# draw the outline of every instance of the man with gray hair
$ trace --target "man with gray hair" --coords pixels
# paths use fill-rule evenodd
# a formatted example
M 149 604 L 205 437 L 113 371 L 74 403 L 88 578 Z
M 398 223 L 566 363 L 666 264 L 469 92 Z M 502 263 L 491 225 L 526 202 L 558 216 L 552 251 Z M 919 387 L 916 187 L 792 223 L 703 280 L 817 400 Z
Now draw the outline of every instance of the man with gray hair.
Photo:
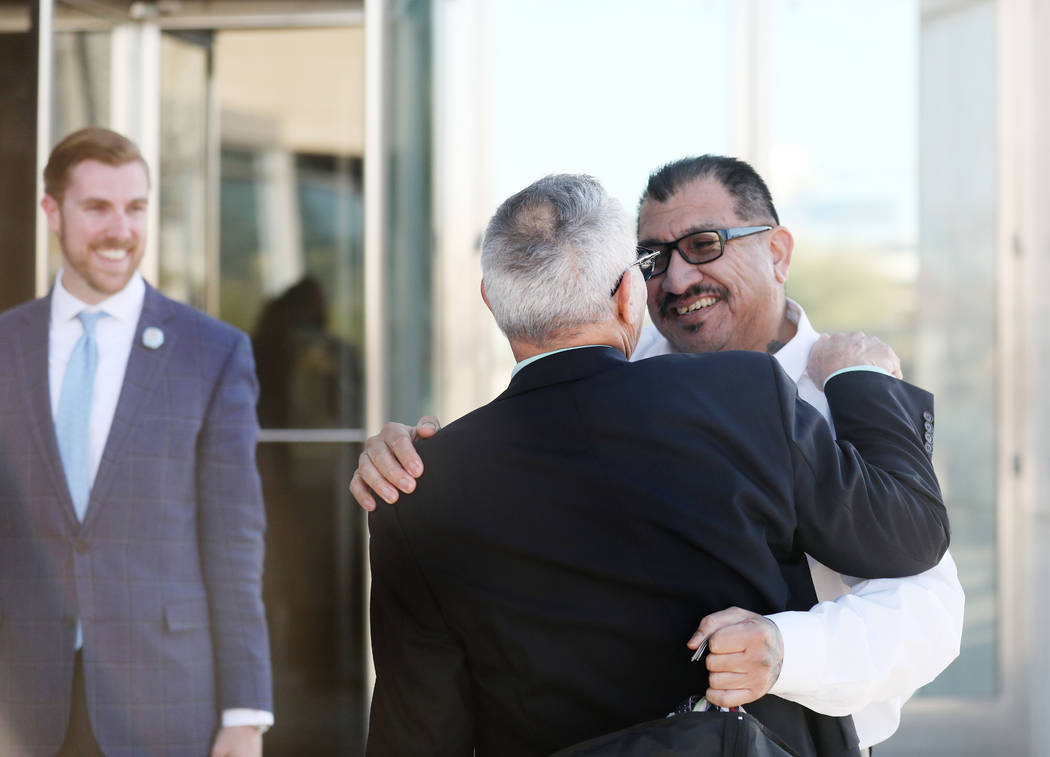
M 809 567 L 819 603 L 806 612 L 778 612 L 767 617 L 732 607 L 705 617 L 689 645 L 709 644 L 710 702 L 727 707 L 744 704 L 770 693 L 828 715 L 853 715 L 862 748 L 881 743 L 897 730 L 903 705 L 916 689 L 934 679 L 959 653 L 963 622 L 964 594 L 950 553 L 935 568 L 912 577 L 865 580 L 837 573 L 811 559 Z M 727 156 L 703 155 L 674 161 L 653 171 L 639 205 L 638 234 L 643 247 L 659 252 L 647 284 L 649 311 L 654 324 L 644 328 L 632 361 L 670 353 L 703 353 L 725 350 L 753 350 L 772 354 L 797 385 L 800 396 L 832 420 L 822 388 L 806 371 L 809 353 L 820 338 L 800 304 L 787 298 L 786 285 L 794 244 L 791 232 L 780 221 L 769 189 L 759 174 L 746 162 Z M 414 427 L 391 423 L 368 440 L 349 489 L 364 509 L 373 510 L 379 499 L 389 503 L 412 490 L 424 467 L 412 447 L 412 439 L 432 437 L 439 425 L 435 417 L 426 415 Z M 934 418 L 931 410 L 923 425 L 923 439 L 932 454 Z M 650 473 L 655 482 L 666 473 L 663 468 Z
M 482 244 L 483 295 L 518 361 L 508 390 L 418 446 L 427 471 L 412 494 L 371 514 L 372 637 L 377 676 L 367 749 L 371 755 L 538 755 L 669 712 L 685 698 L 707 689 L 707 669 L 690 662 L 685 644 L 700 617 L 733 604 L 760 614 L 809 607 L 815 600 L 808 576 L 782 567 L 803 564 L 805 551 L 838 570 L 861 576 L 908 575 L 934 566 L 947 547 L 947 518 L 920 431 L 932 397 L 898 380 L 897 356 L 877 339 L 828 339 L 812 353 L 809 372 L 824 385 L 841 442 L 835 443 L 819 412 L 797 399 L 795 387 L 770 355 L 753 352 L 666 356 L 629 364 L 640 333 L 653 255 L 639 255 L 625 211 L 590 177 L 559 175 L 544 178 L 504 202 L 490 222 Z M 777 697 L 761 697 L 747 709 L 801 755 L 856 755 L 858 742 L 850 719 L 820 715 Z

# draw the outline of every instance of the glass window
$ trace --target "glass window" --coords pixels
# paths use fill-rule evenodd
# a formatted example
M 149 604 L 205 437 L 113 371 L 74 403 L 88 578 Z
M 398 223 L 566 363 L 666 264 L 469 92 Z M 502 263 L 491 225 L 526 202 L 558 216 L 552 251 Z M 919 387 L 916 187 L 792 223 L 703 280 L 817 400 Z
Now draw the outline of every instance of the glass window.
M 52 112 L 52 135 L 63 135 L 87 125 L 104 125 L 109 122 L 110 112 L 110 35 L 108 31 L 70 31 L 56 33 L 53 38 L 54 50 L 54 89 L 55 107 Z
M 219 179 L 219 315 L 252 335 L 260 389 L 258 412 L 263 432 L 257 453 L 268 519 L 264 596 L 271 635 L 277 726 L 265 737 L 268 756 L 361 754 L 366 722 L 365 515 L 345 492 L 361 449 L 357 443 L 330 443 L 360 431 L 363 408 L 363 166 L 359 120 L 364 91 L 349 75 L 364 57 L 361 29 L 284 29 L 215 32 L 215 73 L 221 136 Z
M 424 0 L 409 0 L 394 4 L 388 22 L 389 90 L 385 115 L 388 134 L 388 204 L 385 257 L 386 281 L 385 325 L 389 418 L 413 423 L 424 413 L 433 412 L 432 391 L 433 357 L 431 336 L 433 231 L 431 208 L 431 95 L 431 3 Z
M 924 15 L 922 33 L 919 194 L 920 213 L 915 352 L 916 381 L 937 394 L 936 464 L 952 520 L 952 549 L 967 596 L 962 654 L 928 689 L 927 693 L 986 698 L 1000 691 L 1000 578 L 998 572 L 998 464 L 1000 443 L 998 405 L 998 153 L 991 147 L 998 143 L 997 2 L 958 3 L 950 13 Z
M 918 273 L 918 8 L 915 0 L 842 4 L 820 0 L 785 1 L 770 3 L 770 164 L 766 172 L 781 219 L 792 230 L 796 243 L 787 292 L 804 306 L 818 331 L 863 329 L 882 337 L 899 352 L 906 375 L 913 376 Z M 887 39 L 893 39 L 892 55 L 886 47 Z
M 274 443 L 259 444 L 258 460 L 267 515 L 266 554 L 263 586 L 273 664 L 275 711 L 279 726 L 266 735 L 266 755 L 332 757 L 361 754 L 365 730 L 365 621 L 366 593 L 365 575 L 367 532 L 365 513 L 347 497 L 345 487 L 356 465 L 360 444 Z
M 209 155 L 210 34 L 184 34 L 179 36 L 164 34 L 161 39 L 160 129 L 160 167 L 155 179 L 159 184 L 159 288 L 169 296 L 201 309 L 207 309 L 205 282 L 209 250 L 207 219 L 209 195 L 207 163 Z
M 363 99 L 361 90 L 352 91 L 349 78 L 332 82 L 321 75 L 334 57 L 345 58 L 348 48 L 362 54 L 360 29 L 218 32 L 216 74 L 221 99 L 220 250 L 220 317 L 252 334 L 261 388 L 259 416 L 264 429 L 359 429 L 363 413 L 363 279 L 362 162 L 357 128 L 344 122 L 348 114 L 323 110 L 331 97 Z M 328 126 L 321 129 L 302 113 L 320 111 Z
M 768 178 L 782 220 L 796 236 L 788 293 L 803 305 L 818 331 L 864 330 L 886 339 L 899 353 L 906 378 L 936 393 L 937 411 L 934 459 L 953 523 L 952 553 L 968 596 L 961 657 L 920 695 L 989 696 L 998 692 L 997 567 L 996 538 L 997 437 L 996 152 L 972 146 L 996 144 L 995 3 L 975 3 L 939 16 L 921 29 L 918 0 L 839 3 L 828 0 L 781 0 L 770 4 L 771 145 Z
M 109 30 L 89 31 L 56 31 L 53 37 L 54 53 L 51 122 L 52 144 L 75 130 L 89 126 L 110 126 L 110 75 L 111 37 Z M 48 280 L 52 280 L 61 265 L 61 251 L 57 239 L 52 233 L 48 253 Z M 60 2 L 55 9 L 56 22 L 61 19 L 71 23 L 83 21 L 72 9 Z
M 669 0 L 643 5 L 629 0 L 544 0 L 528 3 L 498 0 L 492 9 L 492 172 L 493 206 L 546 173 L 571 172 L 593 174 L 632 212 L 636 206 L 649 173 L 661 164 L 688 155 L 732 152 L 734 5 L 730 0 Z

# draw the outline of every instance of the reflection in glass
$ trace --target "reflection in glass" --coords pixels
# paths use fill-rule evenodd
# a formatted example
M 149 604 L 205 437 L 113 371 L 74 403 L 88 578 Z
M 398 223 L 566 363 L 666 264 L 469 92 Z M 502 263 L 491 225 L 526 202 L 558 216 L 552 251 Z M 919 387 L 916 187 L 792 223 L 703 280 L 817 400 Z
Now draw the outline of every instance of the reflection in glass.
M 329 332 L 327 324 L 329 310 L 321 284 L 314 276 L 308 275 L 265 304 L 253 334 L 253 346 L 260 384 L 259 421 L 264 428 L 313 428 L 324 427 L 357 428 L 361 425 L 361 392 L 362 372 L 359 355 L 354 345 Z
M 109 30 L 56 32 L 53 36 L 54 54 L 51 123 L 51 134 L 53 143 L 75 130 L 89 126 L 110 126 L 110 94 L 111 36 Z M 48 279 L 52 279 L 61 265 L 61 250 L 55 235 L 50 235 L 48 253 Z M 56 7 L 56 19 L 76 11 L 59 3 Z
M 258 181 L 252 152 L 246 149 L 236 149 L 224 146 L 221 155 L 220 224 L 220 318 L 250 333 L 256 314 L 260 312 L 263 299 L 262 285 L 257 258 L 260 245 L 259 234 L 260 215 L 256 200 L 256 186 Z
M 920 3 L 910 0 L 838 4 L 815 0 L 781 0 L 771 4 L 771 163 L 769 178 L 781 217 L 796 237 L 788 293 L 804 305 L 816 329 L 826 331 L 864 330 L 886 339 L 899 353 L 905 377 L 936 393 L 937 407 L 934 460 L 952 517 L 952 550 L 967 597 L 961 656 L 920 695 L 987 697 L 999 691 L 997 531 L 998 387 L 997 360 L 996 153 L 971 146 L 996 144 L 996 4 L 979 2 L 924 21 L 920 62 Z M 884 39 L 903 40 L 892 56 L 885 55 Z M 968 291 L 981 292 L 979 297 L 960 297 Z
M 298 155 L 281 162 L 291 166 L 291 171 L 270 172 L 274 151 L 223 149 L 221 209 L 221 317 L 252 334 L 261 391 L 259 417 L 263 428 L 359 428 L 363 413 L 361 347 L 363 337 L 361 160 L 334 156 Z M 278 247 L 272 243 L 281 236 L 268 227 L 286 222 L 299 233 Z M 292 201 L 272 203 L 273 196 L 290 197 Z M 283 285 L 270 293 L 277 282 Z
M 430 332 L 433 245 L 431 199 L 431 3 L 420 0 L 410 0 L 393 6 L 389 22 L 389 80 L 392 84 L 387 100 L 390 185 L 386 259 L 387 291 L 385 312 L 388 350 L 389 410 L 391 418 L 413 423 L 423 414 L 432 411 L 432 341 Z
M 77 129 L 90 125 L 107 126 L 110 118 L 110 31 L 71 31 L 67 32 L 56 32 L 53 39 L 54 49 L 54 105 L 51 127 L 54 140 Z
M 273 664 L 275 705 L 279 726 L 266 736 L 266 755 L 333 757 L 360 753 L 364 730 L 365 622 L 365 564 L 366 522 L 364 512 L 346 496 L 345 485 L 355 467 L 360 445 L 305 443 L 268 443 L 259 445 L 258 458 L 268 519 L 264 589 Z
M 208 249 L 207 226 L 208 199 L 207 184 L 210 34 L 179 35 L 165 34 L 161 37 L 160 138 L 160 169 L 156 178 L 159 184 L 159 286 L 168 295 L 199 308 L 206 309 L 205 288 Z
M 216 31 L 213 70 L 220 130 L 218 214 L 218 316 L 251 334 L 260 388 L 258 414 L 265 433 L 257 451 L 268 519 L 264 596 L 270 625 L 277 725 L 265 738 L 269 757 L 361 755 L 365 726 L 366 677 L 365 614 L 365 516 L 346 492 L 361 446 L 317 440 L 351 436 L 360 430 L 363 402 L 362 158 L 354 116 L 364 92 L 346 72 L 363 59 L 363 33 L 354 29 Z
M 998 333 L 998 168 L 996 151 L 975 149 L 973 145 L 995 145 L 998 135 L 997 9 L 995 1 L 961 5 L 957 12 L 924 19 L 923 44 L 919 252 L 922 265 L 918 283 L 916 381 L 936 393 L 937 413 L 935 462 L 952 519 L 952 550 L 967 597 L 961 656 L 923 692 L 988 699 L 1001 689 L 1000 653 L 1001 589 L 998 565 L 999 352 Z

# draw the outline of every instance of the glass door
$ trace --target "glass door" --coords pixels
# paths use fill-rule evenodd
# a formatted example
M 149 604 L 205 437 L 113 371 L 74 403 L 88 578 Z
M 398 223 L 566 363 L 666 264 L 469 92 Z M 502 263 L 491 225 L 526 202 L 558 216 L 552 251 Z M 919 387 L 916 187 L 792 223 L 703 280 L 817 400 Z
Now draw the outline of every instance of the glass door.
M 264 588 L 273 659 L 276 725 L 266 737 L 267 756 L 362 754 L 367 703 L 366 520 L 346 491 L 363 439 L 364 378 L 363 191 L 364 37 L 360 13 L 347 12 L 348 3 L 314 4 L 303 12 L 265 13 L 266 3 L 224 4 L 224 15 L 209 15 L 193 4 L 196 15 L 143 14 L 143 3 L 58 1 L 55 11 L 52 143 L 83 125 L 102 125 L 125 133 L 139 144 L 152 170 L 154 189 L 149 247 L 142 268 L 143 275 L 169 297 L 202 309 L 251 335 L 260 385 L 258 459 L 268 519 Z M 53 277 L 61 261 L 53 240 L 47 267 Z
M 360 29 L 312 29 L 220 30 L 215 33 L 215 85 L 220 138 L 218 225 L 218 316 L 252 335 L 261 389 L 259 414 L 262 430 L 258 454 L 269 522 L 264 592 L 269 619 L 279 725 L 267 737 L 267 755 L 357 754 L 363 743 L 367 647 L 365 641 L 365 520 L 345 491 L 363 441 L 363 165 L 361 139 L 363 34 Z

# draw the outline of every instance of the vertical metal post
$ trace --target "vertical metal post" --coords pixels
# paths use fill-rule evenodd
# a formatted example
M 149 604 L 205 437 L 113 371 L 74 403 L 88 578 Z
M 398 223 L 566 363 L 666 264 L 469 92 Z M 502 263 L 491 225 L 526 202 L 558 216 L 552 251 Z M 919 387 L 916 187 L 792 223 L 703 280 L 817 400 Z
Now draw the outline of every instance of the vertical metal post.
M 381 425 L 387 416 L 387 349 L 383 307 L 386 287 L 384 263 L 387 207 L 387 150 L 385 132 L 387 7 L 385 0 L 369 0 L 365 5 L 365 143 L 363 172 L 364 182 L 364 277 L 365 319 L 364 330 L 365 352 L 366 429 L 373 434 Z M 372 658 L 368 604 L 366 600 L 363 631 L 366 677 L 363 701 L 366 727 L 375 679 L 375 672 Z M 370 565 L 366 559 L 364 567 L 365 587 L 371 587 Z M 367 530 L 364 530 L 362 549 L 367 551 Z

